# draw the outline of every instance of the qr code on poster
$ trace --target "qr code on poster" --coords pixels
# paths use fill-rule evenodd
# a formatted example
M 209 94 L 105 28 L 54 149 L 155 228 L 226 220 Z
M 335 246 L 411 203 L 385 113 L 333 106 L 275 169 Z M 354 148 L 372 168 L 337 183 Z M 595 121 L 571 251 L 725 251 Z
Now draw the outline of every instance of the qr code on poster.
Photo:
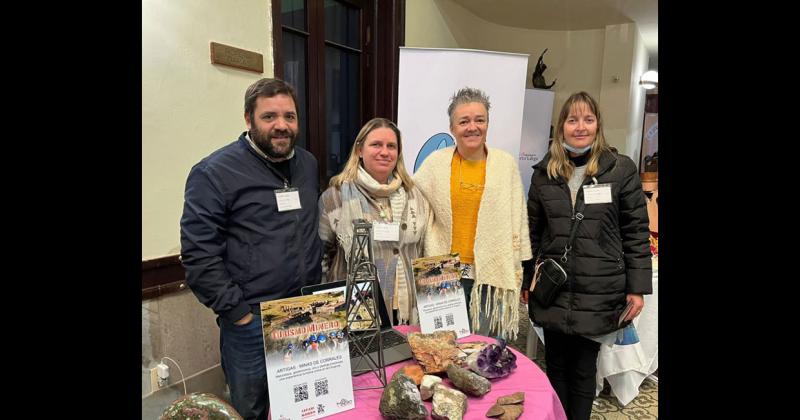
M 442 322 L 442 318 L 441 316 L 437 316 L 433 318 L 434 324 L 434 328 L 437 329 L 442 328 L 443 326 Z
M 303 383 L 303 384 L 294 385 L 294 402 L 299 402 L 304 400 L 308 400 L 309 397 L 308 394 L 307 384 Z
M 447 315 L 446 313 L 446 325 L 449 326 L 455 325 L 454 324 L 454 317 L 452 313 L 448 313 Z
M 315 381 L 315 396 L 318 397 L 322 395 L 326 395 L 329 393 L 328 386 L 328 382 L 327 378 L 323 378 L 325 379 L 320 379 Z

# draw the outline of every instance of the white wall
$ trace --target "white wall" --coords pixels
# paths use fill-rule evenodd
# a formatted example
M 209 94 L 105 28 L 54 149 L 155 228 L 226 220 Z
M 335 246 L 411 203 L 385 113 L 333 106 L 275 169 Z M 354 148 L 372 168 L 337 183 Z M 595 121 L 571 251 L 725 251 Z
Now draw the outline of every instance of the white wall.
M 233 141 L 245 129 L 243 105 L 244 90 L 257 79 L 273 76 L 271 1 L 251 0 L 224 1 L 220 0 L 142 0 L 142 260 L 179 253 L 179 222 L 182 211 L 184 184 L 191 166 L 216 149 Z M 142 418 L 156 418 L 170 402 L 183 393 L 179 372 L 172 365 L 171 386 L 152 393 L 149 382 L 149 372 L 165 355 L 178 362 L 186 377 L 188 392 L 210 392 L 224 398 L 224 380 L 219 363 L 219 333 L 213 312 L 199 303 L 190 291 L 177 293 L 142 302 Z M 263 54 L 265 72 L 261 74 L 211 64 L 209 46 L 212 41 Z
M 405 2 L 406 8 L 405 46 L 410 47 L 423 47 L 456 48 L 460 47 L 455 39 L 437 6 L 433 1 L 427 0 L 408 0 Z
M 630 149 L 628 144 L 634 118 L 639 120 L 639 135 L 641 135 L 641 121 L 644 116 L 644 108 L 642 100 L 643 92 L 639 92 L 638 81 L 638 74 L 634 74 L 634 69 L 643 66 L 642 59 L 646 60 L 646 51 L 642 51 L 642 38 L 635 24 L 628 23 L 621 25 L 612 25 L 606 26 L 606 31 L 603 59 L 603 67 L 600 88 L 600 108 L 603 113 L 603 121 L 605 125 L 603 130 L 610 145 L 635 160 L 639 157 L 638 153 L 634 156 L 635 150 Z M 645 56 L 641 57 L 642 52 Z
M 646 90 L 639 85 L 639 79 L 643 73 L 649 70 L 649 56 L 645 47 L 642 36 L 638 36 L 635 43 L 630 85 L 630 96 L 631 108 L 630 112 L 628 136 L 626 146 L 627 155 L 632 158 L 638 167 L 640 163 L 640 155 L 642 143 Z
M 596 100 L 600 100 L 602 72 L 605 48 L 605 32 L 602 28 L 594 30 L 572 31 L 564 31 L 564 49 L 562 62 L 558 67 L 550 65 L 552 49 L 545 54 L 544 61 L 549 67 L 545 73 L 547 83 L 551 82 L 554 77 L 558 79 L 555 86 L 555 100 L 552 124 L 556 125 L 561 108 L 568 97 L 572 94 L 583 90 L 593 96 Z
M 244 90 L 257 79 L 273 76 L 271 2 L 260 0 L 238 0 L 234 2 L 215 0 L 142 0 L 142 259 L 179 253 L 179 220 L 182 212 L 184 184 L 191 166 L 216 149 L 235 140 L 245 128 L 243 117 Z M 213 41 L 263 54 L 265 72 L 261 74 L 210 64 L 209 45 Z
M 603 29 L 566 31 L 531 30 L 498 25 L 482 19 L 452 0 L 407 0 L 406 5 L 406 46 L 436 48 L 448 48 L 453 47 L 529 54 L 528 73 L 525 87 L 532 88 L 531 76 L 540 54 L 547 48 L 543 61 L 547 66 L 544 76 L 548 84 L 557 79 L 555 86 L 551 89 L 555 94 L 552 124 L 556 124 L 561 107 L 570 94 L 580 91 L 586 91 L 598 100 L 606 123 L 606 135 L 612 145 L 622 153 L 629 154 L 635 161 L 638 157 L 638 146 L 632 140 L 641 133 L 644 92 L 639 92 L 637 71 L 644 52 L 640 35 L 635 24 L 613 25 Z M 612 81 L 615 76 L 620 79 L 616 82 Z M 443 23 L 444 28 L 436 26 Z

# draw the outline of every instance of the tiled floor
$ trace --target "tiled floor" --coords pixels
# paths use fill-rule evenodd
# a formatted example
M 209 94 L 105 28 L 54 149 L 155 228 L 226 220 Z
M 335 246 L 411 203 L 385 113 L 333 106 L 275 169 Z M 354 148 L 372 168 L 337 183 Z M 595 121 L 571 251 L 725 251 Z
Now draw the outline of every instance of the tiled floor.
M 613 396 L 607 382 L 604 388 L 595 400 L 594 408 L 590 420 L 625 420 L 629 419 L 646 420 L 658 418 L 658 383 L 646 380 L 640 388 L 640 394 L 626 406 L 621 406 L 615 396 Z M 529 322 L 527 309 L 524 305 L 520 305 L 520 321 L 518 338 L 508 344 L 521 353 L 526 354 L 526 348 L 529 330 Z M 540 341 L 533 361 L 546 371 L 544 347 Z M 654 374 L 657 378 L 657 370 Z

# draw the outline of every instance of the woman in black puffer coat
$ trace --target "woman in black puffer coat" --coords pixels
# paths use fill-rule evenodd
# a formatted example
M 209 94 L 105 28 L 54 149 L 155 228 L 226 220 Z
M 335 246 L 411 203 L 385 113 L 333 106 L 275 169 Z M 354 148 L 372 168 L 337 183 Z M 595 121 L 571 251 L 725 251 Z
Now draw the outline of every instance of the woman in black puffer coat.
M 532 248 L 537 261 L 552 258 L 561 264 L 567 274 L 567 280 L 550 306 L 544 307 L 535 299 L 530 299 L 529 314 L 533 322 L 544 329 L 547 374 L 570 420 L 589 419 L 595 392 L 596 365 L 600 342 L 638 316 L 644 306 L 643 295 L 652 293 L 651 260 L 646 203 L 635 162 L 608 146 L 603 135 L 601 118 L 596 101 L 584 91 L 570 96 L 561 110 L 555 136 L 547 154 L 535 167 L 528 196 L 528 214 Z M 565 263 L 561 260 L 577 213 L 583 214 Z M 534 269 L 529 265 L 525 270 L 521 300 L 526 303 Z M 620 325 L 619 319 L 628 304 L 632 308 Z

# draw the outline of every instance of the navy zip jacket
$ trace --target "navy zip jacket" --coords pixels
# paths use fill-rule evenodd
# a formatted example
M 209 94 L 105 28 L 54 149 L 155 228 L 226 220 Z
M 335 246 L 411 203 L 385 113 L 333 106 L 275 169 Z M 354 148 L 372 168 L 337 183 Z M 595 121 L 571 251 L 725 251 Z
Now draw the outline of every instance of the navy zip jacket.
M 243 133 L 236 141 L 214 152 L 192 168 L 186 181 L 184 210 L 181 220 L 181 258 L 186 271 L 186 282 L 200 302 L 231 322 L 236 322 L 254 309 L 259 302 L 299 295 L 302 286 L 319 283 L 321 278 L 321 244 L 318 234 L 317 202 L 319 193 L 317 160 L 308 151 L 295 146 L 295 155 L 290 161 L 291 178 L 289 186 L 298 189 L 302 209 L 278 212 L 275 191 L 285 187 L 284 177 L 251 147 Z

